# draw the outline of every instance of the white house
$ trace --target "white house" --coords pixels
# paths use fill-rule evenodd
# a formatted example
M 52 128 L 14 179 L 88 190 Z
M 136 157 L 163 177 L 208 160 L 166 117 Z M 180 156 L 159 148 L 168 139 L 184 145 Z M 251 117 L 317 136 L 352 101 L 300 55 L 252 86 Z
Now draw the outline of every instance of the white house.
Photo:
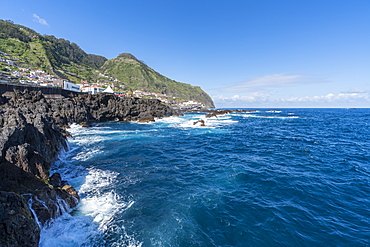
M 104 91 L 105 89 L 105 88 L 93 86 L 89 86 L 91 87 L 84 87 L 80 90 L 82 90 L 82 92 L 87 92 L 93 94 Z
M 82 91 L 80 89 L 80 85 L 75 84 L 67 81 L 64 81 L 63 84 L 63 89 L 73 91 L 78 92 Z

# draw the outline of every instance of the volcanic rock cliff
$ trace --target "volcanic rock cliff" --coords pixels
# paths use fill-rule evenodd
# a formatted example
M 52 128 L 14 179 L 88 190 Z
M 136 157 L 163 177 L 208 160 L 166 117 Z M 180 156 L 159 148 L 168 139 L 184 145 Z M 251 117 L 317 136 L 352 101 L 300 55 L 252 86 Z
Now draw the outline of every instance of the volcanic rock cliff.
M 98 94 L 94 95 L 86 94 L 74 95 L 61 99 L 47 99 L 39 92 L 23 92 L 15 91 L 10 99 L 0 96 L 0 242 L 0 246 L 37 246 L 39 241 L 40 228 L 50 220 L 57 217 L 76 206 L 79 200 L 79 196 L 72 186 L 68 185 L 57 173 L 50 176 L 50 168 L 61 150 L 67 148 L 66 139 L 69 133 L 65 130 L 71 122 L 89 126 L 95 122 L 99 122 L 115 120 L 122 121 L 154 121 L 154 118 L 159 118 L 176 114 L 174 110 L 157 100 L 122 98 L 108 94 Z

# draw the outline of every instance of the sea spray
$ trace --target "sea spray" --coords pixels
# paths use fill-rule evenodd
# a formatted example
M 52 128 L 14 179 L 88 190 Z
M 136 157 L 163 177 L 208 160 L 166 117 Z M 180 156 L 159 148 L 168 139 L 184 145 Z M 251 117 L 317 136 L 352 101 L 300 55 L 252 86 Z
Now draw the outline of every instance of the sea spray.
M 40 228 L 41 230 L 42 226 L 42 225 L 40 221 L 39 221 L 35 211 L 34 211 L 32 207 L 33 201 L 32 194 L 24 194 L 21 196 L 25 196 L 30 198 L 27 201 L 28 206 L 30 210 L 31 211 L 34 218 L 37 224 Z
M 51 222 L 46 226 L 42 228 L 41 235 L 40 246 L 105 246 L 110 234 L 119 234 L 121 237 L 108 246 L 140 246 L 140 242 L 137 241 L 131 236 L 126 233 L 124 227 L 115 225 L 113 219 L 117 214 L 131 207 L 135 203 L 132 201 L 124 201 L 115 191 L 118 173 L 113 171 L 98 169 L 91 167 L 85 166 L 89 161 L 99 154 L 99 143 L 107 137 L 104 136 L 110 131 L 105 132 L 106 128 L 83 128 L 77 125 L 72 125 L 69 131 L 73 136 L 69 140 L 69 149 L 61 154 L 58 161 L 55 162 L 52 172 L 58 172 L 79 190 L 78 192 L 81 197 L 81 202 L 76 208 Z
M 54 226 L 42 231 L 43 247 L 55 242 L 57 246 L 283 246 L 308 245 L 365 246 L 370 245 L 368 238 L 368 225 L 370 201 L 366 195 L 370 194 L 369 184 L 370 144 L 368 139 L 370 120 L 369 110 L 321 109 L 263 109 L 254 113 L 237 113 L 206 119 L 204 114 L 187 114 L 183 117 L 162 119 L 150 124 L 111 122 L 95 125 L 89 129 L 76 128 L 71 144 L 72 156 L 57 166 L 63 174 L 65 168 L 75 187 L 81 191 L 82 199 L 81 204 L 69 214 L 63 215 Z M 192 122 L 205 118 L 207 126 L 194 126 Z

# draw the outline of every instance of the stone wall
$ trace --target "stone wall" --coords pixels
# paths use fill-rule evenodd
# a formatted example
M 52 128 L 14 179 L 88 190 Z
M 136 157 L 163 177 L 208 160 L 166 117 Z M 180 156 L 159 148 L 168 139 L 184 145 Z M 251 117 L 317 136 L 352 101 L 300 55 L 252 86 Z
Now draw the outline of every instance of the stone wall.
M 41 92 L 44 96 L 46 98 L 52 98 L 56 99 L 66 97 L 71 94 L 74 95 L 83 94 L 87 94 L 82 92 L 81 93 L 65 90 L 59 87 L 53 87 L 37 86 L 20 84 L 10 83 L 4 83 L 0 82 L 0 95 L 10 98 L 15 90 L 23 91 L 26 89 L 29 91 Z

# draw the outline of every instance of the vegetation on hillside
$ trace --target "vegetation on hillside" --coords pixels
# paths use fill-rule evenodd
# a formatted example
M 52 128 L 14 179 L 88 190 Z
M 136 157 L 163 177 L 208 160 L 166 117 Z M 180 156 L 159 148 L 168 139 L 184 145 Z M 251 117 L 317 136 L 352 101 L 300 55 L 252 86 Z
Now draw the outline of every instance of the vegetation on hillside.
M 176 97 L 185 100 L 193 100 L 202 102 L 208 107 L 214 107 L 212 99 L 199 87 L 184 83 L 177 82 L 166 77 L 153 70 L 144 63 L 140 61 L 130 54 L 124 53 L 112 60 L 108 60 L 104 57 L 84 52 L 77 44 L 61 38 L 57 38 L 51 35 L 41 35 L 29 28 L 15 24 L 10 21 L 0 20 L 0 51 L 11 55 L 13 60 L 20 66 L 32 69 L 41 69 L 48 73 L 53 74 L 76 83 L 79 83 L 84 80 L 92 82 L 104 82 L 108 81 L 114 85 L 116 89 L 120 89 L 124 86 L 126 89 L 147 91 L 165 94 L 171 97 Z M 117 78 L 116 82 L 111 78 Z
M 96 69 L 100 68 L 107 59 L 105 57 L 86 53 L 76 44 L 64 39 L 59 39 L 51 35 L 41 35 L 29 28 L 6 21 L 0 20 L 0 51 L 10 54 L 17 60 L 19 60 L 18 65 L 34 69 L 41 69 L 49 73 L 56 74 L 61 77 L 65 78 L 77 83 L 82 80 L 91 80 L 96 81 L 100 79 Z
M 208 107 L 214 107 L 212 99 L 199 87 L 184 83 L 181 83 L 170 79 L 160 74 L 132 55 L 128 53 L 122 53 L 117 58 L 107 61 L 101 68 L 103 73 L 111 75 L 116 78 L 126 86 L 127 88 L 140 90 L 165 94 L 171 97 L 177 97 L 186 100 L 193 100 L 203 102 Z

